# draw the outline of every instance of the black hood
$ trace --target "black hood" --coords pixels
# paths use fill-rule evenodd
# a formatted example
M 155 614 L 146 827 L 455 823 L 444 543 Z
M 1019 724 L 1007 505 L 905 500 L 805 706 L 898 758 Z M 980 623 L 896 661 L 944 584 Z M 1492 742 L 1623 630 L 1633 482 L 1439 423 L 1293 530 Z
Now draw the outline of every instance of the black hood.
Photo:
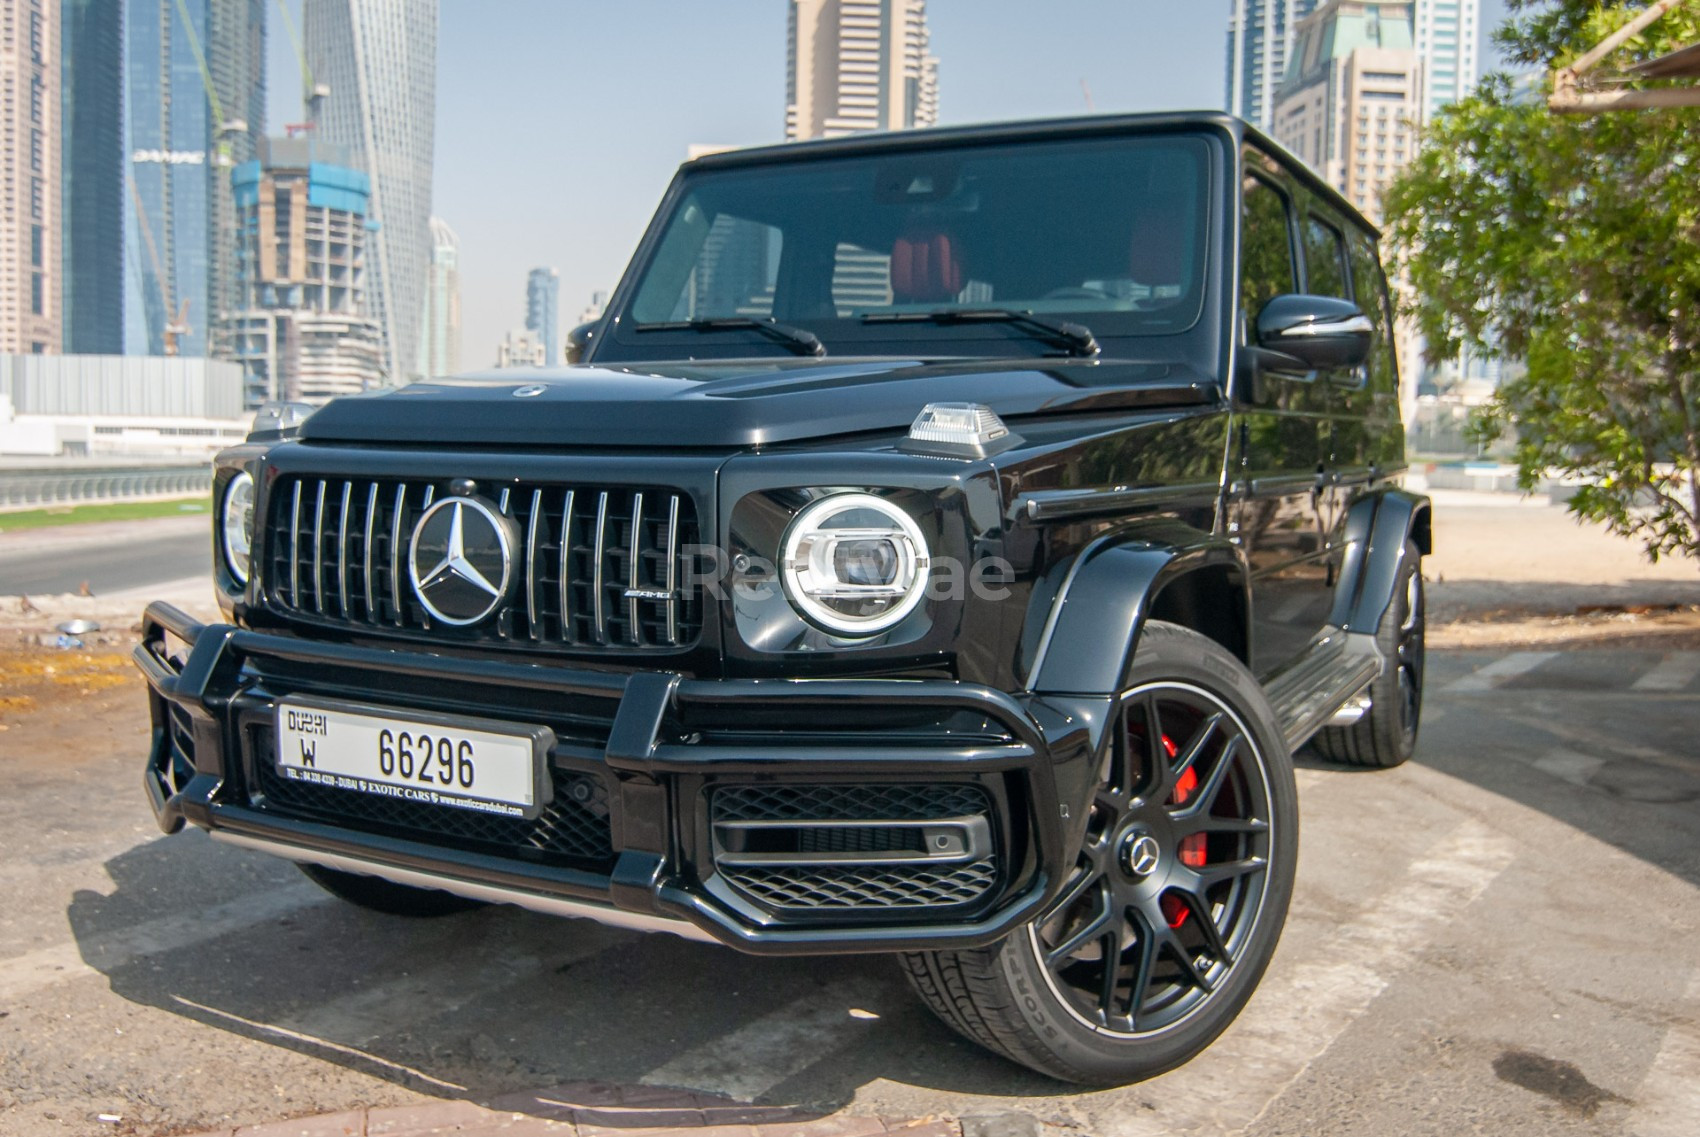
M 1212 379 L 1177 364 L 1087 360 L 944 363 L 864 360 L 844 363 L 803 361 L 662 366 L 654 369 L 582 367 L 506 370 L 424 382 L 336 400 L 307 419 L 299 436 L 310 441 L 644 448 L 739 448 L 906 428 L 927 402 L 972 402 L 988 405 L 1004 417 L 1202 403 L 1215 398 Z

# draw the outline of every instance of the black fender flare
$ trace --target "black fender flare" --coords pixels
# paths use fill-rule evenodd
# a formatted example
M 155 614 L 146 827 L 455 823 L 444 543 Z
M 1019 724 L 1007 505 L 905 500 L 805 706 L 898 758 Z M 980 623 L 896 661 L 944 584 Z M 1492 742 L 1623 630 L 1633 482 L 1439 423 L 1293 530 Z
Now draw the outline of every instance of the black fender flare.
M 1393 597 L 1407 541 L 1414 539 L 1421 554 L 1432 552 L 1431 505 L 1428 497 L 1388 486 L 1359 498 L 1349 509 L 1343 535 L 1345 549 L 1330 623 L 1347 631 L 1375 635 Z
M 1121 529 L 1096 539 L 1058 569 L 1064 573 L 1055 591 L 1027 673 L 1029 690 L 1038 694 L 1113 695 L 1120 690 L 1145 620 L 1149 618 L 1154 600 L 1177 579 L 1202 570 L 1222 569 L 1238 593 L 1238 613 L 1249 613 L 1249 573 L 1242 550 L 1230 540 L 1169 520 Z

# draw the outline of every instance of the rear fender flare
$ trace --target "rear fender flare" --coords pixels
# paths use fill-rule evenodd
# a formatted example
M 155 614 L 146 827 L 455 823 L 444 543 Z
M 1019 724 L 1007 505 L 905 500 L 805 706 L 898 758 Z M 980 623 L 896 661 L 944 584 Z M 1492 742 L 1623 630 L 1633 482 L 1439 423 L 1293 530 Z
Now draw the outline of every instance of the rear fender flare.
M 1395 593 L 1407 542 L 1414 540 L 1421 554 L 1432 552 L 1429 498 L 1390 487 L 1359 499 L 1349 510 L 1343 535 L 1345 546 L 1337 592 L 1329 622 L 1348 631 L 1374 635 Z

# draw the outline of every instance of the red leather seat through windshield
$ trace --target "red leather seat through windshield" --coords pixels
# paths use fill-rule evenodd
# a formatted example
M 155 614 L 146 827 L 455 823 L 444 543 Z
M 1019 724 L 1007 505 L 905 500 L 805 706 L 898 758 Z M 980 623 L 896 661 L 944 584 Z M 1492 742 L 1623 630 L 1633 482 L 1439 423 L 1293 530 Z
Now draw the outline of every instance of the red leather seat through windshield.
M 940 303 L 952 300 L 961 292 L 966 282 L 957 243 L 950 234 L 941 230 L 917 230 L 908 231 L 895 242 L 890 260 L 890 278 L 894 304 Z

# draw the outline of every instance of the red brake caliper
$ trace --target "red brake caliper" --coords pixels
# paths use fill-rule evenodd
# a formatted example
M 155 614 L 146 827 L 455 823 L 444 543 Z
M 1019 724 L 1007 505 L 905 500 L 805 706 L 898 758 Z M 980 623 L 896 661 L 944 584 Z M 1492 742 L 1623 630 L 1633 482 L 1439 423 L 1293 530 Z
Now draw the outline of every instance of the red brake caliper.
M 1180 841 L 1177 853 L 1182 863 L 1193 868 L 1203 867 L 1207 862 L 1207 839 L 1205 834 L 1198 833 L 1187 836 Z M 1177 780 L 1170 804 L 1177 806 L 1184 805 L 1190 796 L 1197 790 L 1199 779 L 1195 768 L 1189 767 Z M 1171 895 L 1161 897 L 1161 907 L 1171 929 L 1178 929 L 1186 920 L 1190 911 L 1182 901 Z M 1163 743 L 1171 758 L 1177 756 L 1178 748 L 1169 737 L 1163 736 Z

